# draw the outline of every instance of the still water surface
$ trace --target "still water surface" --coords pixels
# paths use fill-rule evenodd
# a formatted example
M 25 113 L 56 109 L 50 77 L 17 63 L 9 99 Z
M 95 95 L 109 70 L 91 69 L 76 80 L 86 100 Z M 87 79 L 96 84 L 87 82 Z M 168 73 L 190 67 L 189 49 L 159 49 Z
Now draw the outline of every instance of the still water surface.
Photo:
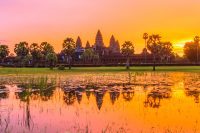
M 180 133 L 194 133 L 200 132 L 200 105 L 199 101 L 200 89 L 200 73 L 152 73 L 148 72 L 146 73 L 105 73 L 91 74 L 91 73 L 71 75 L 60 75 L 38 76 L 0 76 L 0 132 L 33 133 L 63 133 L 68 132 L 76 133 L 78 132 L 83 133 L 87 132 L 98 133 L 104 132 L 135 133 L 169 133 L 173 132 Z

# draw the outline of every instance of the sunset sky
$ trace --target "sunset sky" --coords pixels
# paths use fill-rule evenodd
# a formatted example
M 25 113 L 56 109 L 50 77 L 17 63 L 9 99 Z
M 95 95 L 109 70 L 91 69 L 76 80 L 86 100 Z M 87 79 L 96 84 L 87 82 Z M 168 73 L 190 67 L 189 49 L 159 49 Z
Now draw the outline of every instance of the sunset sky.
M 144 46 L 144 42 L 142 38 L 143 33 L 146 32 L 150 34 L 157 33 L 161 35 L 164 41 L 171 41 L 174 45 L 176 52 L 182 54 L 180 48 L 184 45 L 185 41 L 191 41 L 195 35 L 200 35 L 200 0 L 0 0 L 0 43 L 7 44 L 13 49 L 14 44 L 24 40 L 30 43 L 36 42 L 39 43 L 43 41 L 48 41 L 54 45 L 57 52 L 61 50 L 63 40 L 67 37 L 72 37 L 76 40 L 77 36 L 80 36 L 84 44 L 85 44 L 88 39 L 90 43 L 93 44 L 97 30 L 100 29 L 104 38 L 104 43 L 108 45 L 112 33 L 122 44 L 126 39 L 134 42 L 138 54 Z

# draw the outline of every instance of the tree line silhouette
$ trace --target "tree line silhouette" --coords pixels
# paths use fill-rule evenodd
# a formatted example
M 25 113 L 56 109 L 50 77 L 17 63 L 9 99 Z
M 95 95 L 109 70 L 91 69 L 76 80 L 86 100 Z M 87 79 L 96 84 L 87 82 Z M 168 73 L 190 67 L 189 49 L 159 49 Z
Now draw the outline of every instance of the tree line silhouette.
M 48 66 L 52 68 L 57 64 L 59 58 L 54 49 L 53 45 L 47 42 L 43 42 L 40 44 L 36 43 L 32 43 L 30 46 L 27 42 L 21 42 L 16 44 L 15 45 L 14 50 L 15 56 L 14 54 L 10 54 L 10 51 L 8 46 L 3 44 L 0 44 L 0 55 L 1 63 L 3 64 L 6 58 L 11 57 L 15 57 L 15 63 L 16 61 L 18 66 L 25 66 L 28 64 L 32 64 L 32 66 L 38 66 L 41 62 Z M 173 45 L 171 42 L 167 41 L 163 41 L 161 40 L 161 36 L 157 34 L 148 35 L 147 33 L 144 33 L 143 38 L 145 41 L 145 46 L 143 50 L 144 59 L 146 64 L 147 58 L 149 54 L 153 57 L 153 70 L 155 70 L 155 66 L 158 61 L 164 63 L 173 58 L 173 59 L 180 58 L 173 50 Z M 199 46 L 200 37 L 199 36 L 195 36 L 194 40 L 190 42 L 186 42 L 184 46 L 184 56 L 181 58 L 189 61 L 198 63 L 199 61 L 199 57 L 200 53 Z M 62 46 L 62 50 L 58 53 L 63 56 L 61 57 L 64 62 L 69 65 L 69 69 L 71 69 L 72 62 L 74 61 L 74 56 L 76 52 L 76 44 L 74 39 L 69 37 L 64 40 Z M 133 42 L 129 41 L 125 41 L 121 46 L 121 54 L 128 60 L 124 63 L 126 64 L 126 68 L 129 69 L 130 63 L 130 58 L 135 55 L 135 46 Z M 81 57 L 82 60 L 87 61 L 94 62 L 98 62 L 100 58 L 100 54 L 99 56 L 92 47 L 88 48 L 87 46 Z M 12 63 L 14 62 L 10 62 L 8 63 Z

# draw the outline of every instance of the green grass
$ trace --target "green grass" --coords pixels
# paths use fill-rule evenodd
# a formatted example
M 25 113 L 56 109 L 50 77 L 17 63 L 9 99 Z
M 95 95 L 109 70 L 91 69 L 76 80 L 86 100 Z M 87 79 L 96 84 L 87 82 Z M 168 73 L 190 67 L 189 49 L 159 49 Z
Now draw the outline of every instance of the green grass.
M 123 72 L 128 71 L 124 68 L 126 67 L 73 67 L 72 70 L 67 70 L 69 69 L 63 70 L 59 70 L 56 68 L 53 69 L 55 70 L 51 70 L 48 68 L 10 68 L 4 67 L 6 68 L 1 67 L 3 68 L 0 68 L 0 72 L 1 76 L 3 74 L 62 74 L 69 73 L 94 72 Z M 156 67 L 156 71 L 159 72 L 200 72 L 200 66 L 161 66 L 163 67 L 159 66 L 161 67 Z M 132 67 L 131 66 L 130 71 L 135 72 L 133 71 L 140 72 L 152 72 L 152 67 Z

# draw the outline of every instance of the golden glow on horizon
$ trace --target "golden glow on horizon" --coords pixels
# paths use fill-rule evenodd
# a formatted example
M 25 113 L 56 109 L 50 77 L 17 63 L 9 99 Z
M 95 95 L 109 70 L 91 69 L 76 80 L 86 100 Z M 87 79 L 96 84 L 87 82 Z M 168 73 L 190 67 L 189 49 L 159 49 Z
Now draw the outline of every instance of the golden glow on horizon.
M 181 57 L 182 56 L 184 55 L 184 51 L 183 51 L 185 43 L 188 42 L 192 41 L 192 39 L 184 39 L 186 40 L 175 41 L 173 44 L 174 52 L 178 53 Z

